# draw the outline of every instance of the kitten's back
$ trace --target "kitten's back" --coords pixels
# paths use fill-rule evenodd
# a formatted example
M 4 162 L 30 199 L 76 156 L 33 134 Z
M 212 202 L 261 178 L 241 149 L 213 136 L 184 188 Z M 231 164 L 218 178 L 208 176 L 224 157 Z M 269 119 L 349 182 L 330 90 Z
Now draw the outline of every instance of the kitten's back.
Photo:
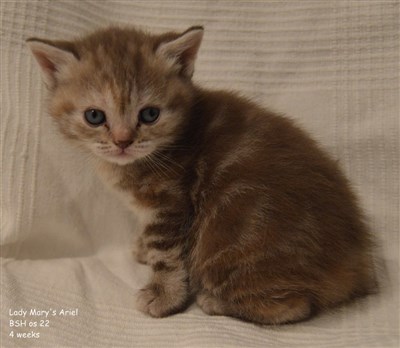
M 309 315 L 310 309 L 330 307 L 366 291 L 371 284 L 371 270 L 370 249 L 372 244 L 354 195 L 336 163 L 325 154 L 312 139 L 288 119 L 264 110 L 244 99 L 228 93 L 216 93 L 202 92 L 198 118 L 206 118 L 203 142 L 198 161 L 199 186 L 194 194 L 202 208 L 195 227 L 198 231 L 198 243 L 195 249 L 192 274 L 204 291 L 202 302 L 210 301 L 210 291 L 225 303 L 226 311 L 251 320 L 252 314 L 261 322 L 268 322 L 274 310 L 280 311 L 287 307 L 298 305 L 298 313 L 291 318 L 283 313 L 281 320 L 277 317 L 271 322 L 298 320 L 297 315 Z M 281 297 L 282 301 L 280 309 L 269 306 L 263 315 L 261 304 Z M 238 301 L 243 301 L 242 305 L 232 306 Z M 214 107 L 217 112 L 209 113 Z

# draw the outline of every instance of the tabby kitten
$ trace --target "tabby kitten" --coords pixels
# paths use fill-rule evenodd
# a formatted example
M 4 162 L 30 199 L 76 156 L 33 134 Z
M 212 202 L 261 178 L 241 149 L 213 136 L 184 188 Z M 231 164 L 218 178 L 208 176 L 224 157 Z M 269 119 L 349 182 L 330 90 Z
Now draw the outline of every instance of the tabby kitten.
M 195 298 L 204 312 L 213 315 L 227 315 L 262 324 L 278 324 L 303 320 L 319 310 L 331 307 L 367 292 L 371 281 L 370 238 L 362 221 L 362 215 L 347 181 L 335 163 L 301 130 L 286 118 L 263 109 L 249 101 L 229 92 L 205 90 L 191 82 L 195 60 L 203 35 L 203 27 L 193 27 L 180 34 L 151 35 L 138 30 L 113 27 L 98 31 L 77 41 L 53 41 L 31 38 L 28 43 L 42 70 L 49 92 L 49 111 L 64 135 L 96 157 L 98 171 L 105 181 L 124 198 L 140 220 L 141 233 L 137 243 L 136 259 L 150 265 L 154 272 L 148 285 L 137 294 L 138 309 L 154 317 L 164 317 L 182 310 Z

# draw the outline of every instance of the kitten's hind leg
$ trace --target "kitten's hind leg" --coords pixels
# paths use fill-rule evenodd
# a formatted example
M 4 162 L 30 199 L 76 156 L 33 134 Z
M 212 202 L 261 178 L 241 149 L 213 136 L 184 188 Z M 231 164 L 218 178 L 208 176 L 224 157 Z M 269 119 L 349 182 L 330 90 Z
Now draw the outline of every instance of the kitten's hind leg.
M 223 315 L 235 317 L 247 321 L 254 322 L 260 324 L 282 324 L 295 322 L 304 320 L 310 317 L 312 313 L 311 308 L 311 303 L 307 297 L 295 294 L 284 297 L 272 297 L 268 299 L 261 297 L 251 296 L 235 301 L 225 301 L 211 294 L 210 292 L 202 291 L 197 296 L 196 302 L 206 314 L 213 315 Z
M 198 305 L 203 311 L 204 312 L 209 315 L 228 315 L 224 313 L 227 311 L 225 309 L 226 305 L 224 305 L 223 301 L 214 296 L 210 293 L 207 291 L 203 290 L 198 293 L 196 298 L 196 302 Z

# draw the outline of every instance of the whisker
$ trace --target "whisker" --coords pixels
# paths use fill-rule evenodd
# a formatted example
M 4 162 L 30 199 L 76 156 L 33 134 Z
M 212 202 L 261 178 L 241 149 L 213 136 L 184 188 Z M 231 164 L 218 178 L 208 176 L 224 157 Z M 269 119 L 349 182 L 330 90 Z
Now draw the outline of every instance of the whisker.
M 151 159 L 154 165 L 155 165 L 162 171 L 171 172 L 175 174 L 178 174 L 166 165 L 159 159 L 157 157 L 153 156 Z
M 172 164 L 176 165 L 176 163 L 172 162 L 169 163 L 165 161 L 168 159 L 162 157 L 163 155 L 156 151 L 154 153 L 153 160 L 166 170 L 173 174 L 178 175 L 179 173 L 170 165 Z M 183 167 L 180 168 L 184 169 Z
M 159 172 L 158 172 L 154 166 L 154 165 L 151 160 L 150 161 L 147 156 L 143 158 L 145 164 L 148 165 L 148 166 L 153 173 L 161 179 L 162 179 L 162 175 L 161 177 Z
M 165 145 L 160 145 L 159 144 L 158 149 L 164 149 L 169 150 L 167 149 L 178 150 L 186 150 L 190 148 L 189 146 L 180 145 L 172 144 L 163 144 Z
M 153 165 L 155 165 L 157 167 L 161 174 L 165 176 L 166 172 L 168 172 L 168 168 L 167 168 L 160 163 L 162 162 L 156 161 L 153 159 L 152 161 Z
M 157 150 L 154 152 L 156 156 L 161 157 L 158 159 L 161 159 L 167 162 L 168 164 L 173 165 L 178 167 L 184 171 L 185 171 L 185 169 L 182 165 L 175 161 L 170 157 L 165 154 L 160 152 Z

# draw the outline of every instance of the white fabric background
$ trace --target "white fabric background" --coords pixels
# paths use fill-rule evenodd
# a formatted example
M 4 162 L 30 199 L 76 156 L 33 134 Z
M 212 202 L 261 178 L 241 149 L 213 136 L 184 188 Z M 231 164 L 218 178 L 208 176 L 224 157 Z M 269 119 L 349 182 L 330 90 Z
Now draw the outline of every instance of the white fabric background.
M 399 1 L 393 1 L 154 1 L 49 1 L 7 1 L 1 0 L 1 145 L 2 149 L 1 234 L 1 347 L 329 347 L 399 347 L 399 93 Z M 111 23 L 133 24 L 159 32 L 167 30 L 184 30 L 189 26 L 203 24 L 206 29 L 194 79 L 205 86 L 238 90 L 266 106 L 290 115 L 312 133 L 332 155 L 336 157 L 353 183 L 367 216 L 370 227 L 380 244 L 378 253 L 382 259 L 377 266 L 381 281 L 381 290 L 379 294 L 303 323 L 280 327 L 260 327 L 228 318 L 206 316 L 194 304 L 184 313 L 160 320 L 150 318 L 134 310 L 134 292 L 146 283 L 148 270 L 134 262 L 130 253 L 130 245 L 135 228 L 135 219 L 116 199 L 103 188 L 82 156 L 59 136 L 44 108 L 45 91 L 38 68 L 23 40 L 31 36 L 59 39 L 67 39 Z M 79 308 L 79 316 L 50 318 L 50 327 L 37 329 L 40 339 L 13 339 L 9 337 L 9 309 Z M 14 330 L 30 332 L 29 328 Z

